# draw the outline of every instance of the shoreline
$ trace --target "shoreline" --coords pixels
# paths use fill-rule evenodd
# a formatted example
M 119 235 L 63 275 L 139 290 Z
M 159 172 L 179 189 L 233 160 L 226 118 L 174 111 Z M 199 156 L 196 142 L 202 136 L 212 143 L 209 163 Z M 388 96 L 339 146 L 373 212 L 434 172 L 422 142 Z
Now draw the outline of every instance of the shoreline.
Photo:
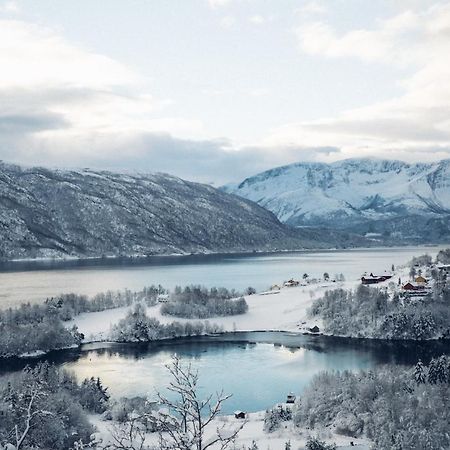
M 94 347 L 98 350 L 108 349 L 108 345 L 142 346 L 154 343 L 170 343 L 182 340 L 194 340 L 198 338 L 217 338 L 229 336 L 238 336 L 239 334 L 254 333 L 275 333 L 286 334 L 293 337 L 299 337 L 304 336 L 338 340 L 342 342 L 353 343 L 357 342 L 369 344 L 410 344 L 412 345 L 426 343 L 450 342 L 450 338 L 436 338 L 420 340 L 418 339 L 397 339 L 357 337 L 327 334 L 320 332 L 297 331 L 278 329 L 248 329 L 250 330 L 227 331 L 210 334 L 189 335 L 157 339 L 146 341 L 115 341 L 110 339 L 85 341 L 79 344 L 46 351 L 38 350 L 24 354 L 2 357 L 0 355 L 0 361 L 10 362 L 13 361 L 34 361 L 45 357 L 51 354 L 62 353 L 71 350 L 79 350 L 83 351 L 83 347 L 99 344 L 106 344 L 103 346 Z M 223 342 L 232 342 L 234 341 L 225 339 Z M 241 341 L 250 342 L 255 342 L 245 339 Z M 87 351 L 92 349 L 85 349 Z
M 85 256 L 74 256 L 70 255 L 58 257 L 54 256 L 44 257 L 33 257 L 5 259 L 0 259 L 0 273 L 2 272 L 1 265 L 5 264 L 51 262 L 55 263 L 72 262 L 103 262 L 121 260 L 142 260 L 154 258 L 159 258 L 164 259 L 184 257 L 227 256 L 238 256 L 267 255 L 291 253 L 327 252 L 365 250 L 388 249 L 403 249 L 419 247 L 432 248 L 450 246 L 450 243 L 429 243 L 421 244 L 407 243 L 400 245 L 396 243 L 392 245 L 375 241 L 373 242 L 382 245 L 368 246 L 330 247 L 310 247 L 291 249 L 240 251 L 196 252 L 166 253 L 123 255 Z

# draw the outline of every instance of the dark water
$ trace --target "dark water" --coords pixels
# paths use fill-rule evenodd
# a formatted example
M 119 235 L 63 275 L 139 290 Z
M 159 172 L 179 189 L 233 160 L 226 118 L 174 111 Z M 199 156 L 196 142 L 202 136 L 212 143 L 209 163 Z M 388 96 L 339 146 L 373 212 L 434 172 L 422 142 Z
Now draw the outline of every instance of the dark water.
M 343 273 L 347 279 L 358 279 L 364 271 L 380 272 L 391 269 L 391 265 L 404 264 L 414 256 L 426 253 L 435 256 L 441 247 L 403 247 L 399 248 L 358 249 L 333 251 L 313 251 L 261 254 L 176 256 L 129 259 L 85 260 L 59 261 L 13 262 L 0 264 L 0 307 L 16 306 L 24 301 L 37 302 L 61 293 L 75 292 L 81 294 L 91 295 L 108 290 L 127 289 L 137 290 L 152 284 L 161 284 L 165 287 L 171 289 L 177 285 L 201 284 L 209 287 L 220 286 L 242 290 L 249 286 L 253 286 L 259 291 L 264 290 L 272 284 L 279 283 L 292 277 L 300 278 L 306 271 L 311 277 L 321 277 L 325 271 L 332 275 Z
M 234 395 L 226 404 L 225 414 L 238 409 L 253 411 L 261 410 L 283 400 L 290 391 L 300 393 L 317 372 L 323 371 L 367 369 L 388 363 L 402 365 L 413 365 L 420 358 L 426 362 L 432 357 L 450 353 L 450 342 L 382 342 L 313 336 L 293 335 L 288 333 L 260 332 L 226 334 L 218 337 L 202 337 L 146 344 L 90 344 L 78 349 L 51 353 L 45 359 L 74 372 L 79 379 L 92 376 L 99 376 L 109 388 L 114 396 L 154 395 L 156 390 L 163 391 L 169 380 L 165 366 L 175 352 L 186 363 L 190 362 L 200 373 L 201 392 L 208 393 L 223 390 Z M 26 362 L 20 360 L 0 361 L 0 373 L 10 373 L 21 369 Z

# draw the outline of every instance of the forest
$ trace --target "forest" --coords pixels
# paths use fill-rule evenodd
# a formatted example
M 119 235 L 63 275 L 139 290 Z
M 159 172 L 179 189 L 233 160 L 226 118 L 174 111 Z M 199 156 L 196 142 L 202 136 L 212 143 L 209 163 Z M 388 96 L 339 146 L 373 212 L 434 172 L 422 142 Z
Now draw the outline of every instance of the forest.
M 214 288 L 208 289 L 201 286 L 187 286 L 183 289 L 178 286 L 170 296 L 170 301 L 162 305 L 161 310 L 162 314 L 186 318 L 194 318 L 203 319 L 220 316 L 228 316 L 232 315 L 243 314 L 248 311 L 248 306 L 244 298 L 234 290 L 229 291 L 227 288 Z M 251 293 L 252 288 L 248 288 Z
M 24 449 L 41 449 L 64 450 L 75 448 L 78 441 L 90 442 L 90 436 L 95 430 L 87 418 L 90 413 L 102 413 L 108 408 L 109 394 L 99 379 L 90 378 L 78 383 L 72 374 L 47 363 L 41 363 L 32 368 L 27 366 L 21 373 L 3 377 L 0 382 L 0 448 L 19 450 Z
M 101 293 L 89 298 L 83 295 L 73 294 L 64 294 L 47 299 L 43 304 L 36 304 L 24 303 L 18 308 L 0 309 L 0 358 L 17 356 L 23 354 L 31 354 L 36 351 L 43 352 L 79 345 L 84 336 L 74 327 L 67 328 L 63 323 L 82 313 L 101 311 L 123 306 L 129 306 L 137 302 L 142 302 L 149 306 L 156 304 L 158 295 L 167 292 L 160 286 L 145 287 L 142 291 L 134 292 L 129 290 Z
M 439 281 L 441 276 L 436 268 L 431 267 L 432 262 L 429 254 L 413 258 L 410 264 L 410 276 L 413 277 L 422 272 L 420 266 L 428 267 L 430 275 L 432 289 L 429 295 L 421 297 L 406 296 L 391 283 L 394 293 L 390 295 L 386 288 L 360 285 L 354 290 L 348 290 L 338 289 L 326 291 L 322 297 L 314 301 L 308 313 L 312 317 L 320 317 L 323 321 L 325 334 L 363 338 L 398 339 L 409 339 L 420 340 L 446 338 L 450 337 L 450 285 Z M 446 261 L 450 251 L 445 250 L 438 253 L 437 262 Z
M 158 320 L 146 317 L 145 308 L 156 305 L 161 297 L 169 300 L 161 306 L 161 313 L 176 317 L 206 319 L 212 317 L 247 313 L 248 305 L 243 297 L 234 299 L 240 295 L 233 290 L 222 288 L 207 288 L 200 286 L 177 287 L 172 294 L 161 286 L 153 285 L 135 293 L 127 289 L 120 291 L 100 293 L 90 298 L 84 295 L 72 294 L 64 294 L 47 299 L 42 305 L 25 303 L 18 308 L 0 309 L 0 359 L 22 355 L 31 355 L 36 352 L 40 353 L 79 345 L 84 337 L 75 326 L 67 327 L 64 323 L 83 313 L 96 312 L 114 308 L 134 306 L 126 318 L 119 322 L 112 331 L 111 338 L 123 342 L 130 341 L 134 342 L 218 332 L 221 330 L 217 326 L 200 322 L 184 324 L 174 322 L 168 325 L 162 325 Z
M 450 357 L 442 356 L 431 360 L 428 366 L 419 361 L 415 367 L 388 366 L 356 373 L 348 371 L 331 373 L 325 372 L 317 375 L 303 393 L 292 413 L 292 420 L 299 426 L 307 426 L 311 428 L 333 427 L 338 433 L 354 437 L 364 435 L 374 441 L 376 450 L 404 450 L 445 449 L 450 448 L 450 436 L 448 432 L 448 424 L 450 420 L 450 398 L 449 394 L 450 374 Z
M 222 328 L 217 325 L 202 321 L 190 322 L 183 323 L 174 321 L 168 324 L 163 324 L 157 319 L 153 317 L 149 317 L 146 313 L 145 307 L 141 303 L 137 303 L 128 313 L 126 317 L 120 320 L 111 330 L 111 337 L 114 341 L 121 342 L 147 342 L 162 339 L 166 339 L 180 337 L 195 336 L 205 334 L 211 334 L 223 331 Z

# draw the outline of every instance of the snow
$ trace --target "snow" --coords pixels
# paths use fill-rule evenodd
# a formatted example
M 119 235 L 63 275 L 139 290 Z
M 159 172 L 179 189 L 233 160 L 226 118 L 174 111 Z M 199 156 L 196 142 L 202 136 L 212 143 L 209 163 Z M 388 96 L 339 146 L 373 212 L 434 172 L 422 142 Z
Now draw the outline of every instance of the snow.
M 247 313 L 242 315 L 209 318 L 209 322 L 220 325 L 226 332 L 241 331 L 275 331 L 304 332 L 315 325 L 322 329 L 322 322 L 317 319 L 312 320 L 307 318 L 307 311 L 315 299 L 320 298 L 327 290 L 339 288 L 350 289 L 359 284 L 359 280 L 352 281 L 322 284 L 316 283 L 305 286 L 289 287 L 283 287 L 278 291 L 273 291 L 273 296 L 266 292 L 245 296 L 249 308 Z M 125 317 L 131 307 L 123 307 L 92 313 L 84 313 L 76 317 L 72 321 L 68 322 L 67 326 L 77 325 L 79 331 L 85 335 L 84 342 L 104 341 L 108 340 L 111 327 Z M 162 315 L 160 311 L 161 304 L 147 308 L 147 315 L 158 319 L 161 323 L 197 321 L 199 319 L 186 319 Z
M 437 212 L 446 213 L 450 208 L 450 165 L 448 160 L 427 164 L 409 164 L 398 161 L 388 161 L 364 159 L 351 159 L 330 164 L 322 163 L 297 163 L 270 170 L 246 179 L 241 184 L 224 186 L 224 190 L 254 201 L 272 211 L 283 222 L 294 224 L 335 224 L 336 217 L 340 219 L 344 225 L 365 219 L 384 219 L 414 213 L 434 216 Z
M 46 352 L 41 350 L 35 350 L 37 351 L 27 352 L 23 353 L 19 355 L 19 358 L 36 358 L 42 356 L 46 354 Z
M 309 438 L 313 436 L 328 443 L 336 443 L 338 449 L 343 450 L 351 449 L 364 450 L 369 450 L 371 442 L 364 438 L 354 438 L 336 434 L 333 429 L 313 430 L 295 427 L 292 422 L 287 422 L 281 425 L 280 429 L 268 434 L 263 430 L 264 422 L 264 411 L 248 414 L 245 425 L 239 434 L 236 440 L 236 448 L 249 447 L 254 440 L 257 443 L 259 450 L 274 449 L 284 449 L 286 441 L 290 441 L 293 449 L 303 448 Z M 97 427 L 96 437 L 101 439 L 105 445 L 110 439 L 110 430 L 113 424 L 111 421 L 103 421 L 99 415 L 92 415 L 90 418 L 91 423 Z M 224 424 L 231 429 L 235 429 L 242 424 L 243 419 L 235 419 L 234 416 L 220 416 L 210 425 L 210 430 L 214 430 L 218 427 L 222 427 Z M 146 439 L 147 444 L 157 444 L 158 433 L 148 433 Z M 350 442 L 354 442 L 354 446 L 350 446 Z
M 77 325 L 79 331 L 85 335 L 84 342 L 106 341 L 109 337 L 111 326 L 117 323 L 126 316 L 130 308 L 131 307 L 121 307 L 98 312 L 83 313 L 67 323 L 67 327 L 70 328 L 74 325 Z

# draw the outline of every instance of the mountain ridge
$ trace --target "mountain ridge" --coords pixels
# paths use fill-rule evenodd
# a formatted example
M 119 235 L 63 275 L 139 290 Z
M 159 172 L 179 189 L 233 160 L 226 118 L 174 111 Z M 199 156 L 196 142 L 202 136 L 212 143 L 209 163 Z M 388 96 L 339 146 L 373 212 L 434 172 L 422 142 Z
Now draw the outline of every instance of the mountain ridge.
M 416 163 L 410 164 L 402 161 L 365 158 L 352 158 L 331 163 L 309 162 L 300 162 L 274 168 L 247 178 L 240 183 L 223 186 L 223 190 L 254 201 L 273 212 L 281 221 L 292 226 L 319 226 L 364 234 L 370 232 L 376 232 L 395 239 L 419 239 L 426 236 L 427 223 L 423 223 L 424 218 L 429 219 L 433 233 L 440 219 L 448 219 L 450 215 L 450 158 L 432 163 Z M 422 228 L 415 233 L 411 221 L 404 221 L 405 226 L 399 226 L 399 219 L 419 217 Z M 438 236 L 433 235 L 433 239 L 442 240 L 450 239 L 450 229 L 438 225 L 441 230 Z
M 72 256 L 79 257 L 123 256 L 183 253 L 206 253 L 268 251 L 331 247 L 352 245 L 351 236 L 337 233 L 326 238 L 317 230 L 296 230 L 279 222 L 273 214 L 251 201 L 234 196 L 207 185 L 196 183 L 165 174 L 135 174 L 86 169 L 51 169 L 43 167 L 26 167 L 0 162 L 0 259 L 11 259 Z

